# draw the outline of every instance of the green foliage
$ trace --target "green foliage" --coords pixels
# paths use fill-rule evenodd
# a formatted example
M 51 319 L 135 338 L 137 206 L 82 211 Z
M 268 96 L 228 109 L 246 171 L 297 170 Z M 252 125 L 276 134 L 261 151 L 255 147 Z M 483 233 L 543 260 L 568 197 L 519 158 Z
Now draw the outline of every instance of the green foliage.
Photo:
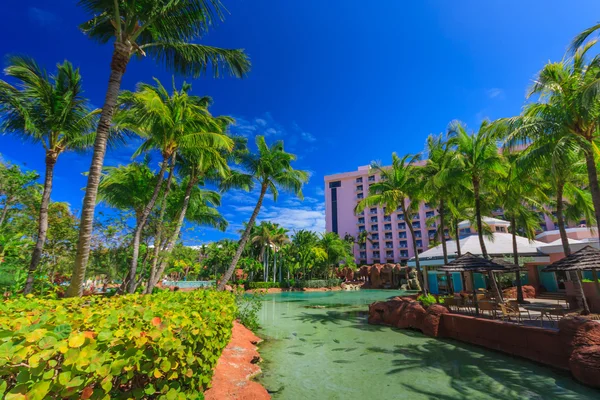
M 281 288 L 286 288 L 288 287 L 286 283 L 284 281 L 283 283 L 277 282 L 249 282 L 248 284 L 248 288 L 251 289 L 260 289 Z
M 235 298 L 237 311 L 236 318 L 245 326 L 255 332 L 259 328 L 258 315 L 262 307 L 262 292 L 256 291 L 250 294 L 244 292 L 243 288 L 239 287 L 235 292 Z
M 591 279 L 584 278 L 583 280 L 582 278 L 582 282 L 586 283 L 590 283 L 595 282 Z M 598 279 L 598 282 L 600 282 L 600 279 Z
M 436 298 L 436 297 L 431 294 L 426 294 L 428 295 L 421 295 L 417 297 L 417 301 L 421 302 L 421 303 L 425 309 L 436 303 L 443 304 L 444 300 L 443 298 L 437 299 Z
M 328 288 L 340 286 L 342 280 L 338 279 L 326 279 L 324 280 L 314 280 L 296 281 L 295 286 L 297 288 Z
M 4 396 L 8 399 L 83 398 L 135 398 L 164 396 L 168 399 L 202 398 L 202 391 L 209 385 L 214 367 L 223 349 L 230 339 L 232 324 L 236 311 L 234 296 L 228 293 L 205 290 L 190 292 L 164 292 L 145 296 L 135 295 L 108 297 L 97 296 L 56 301 L 23 297 L 0 304 L 0 383 L 0 397 Z

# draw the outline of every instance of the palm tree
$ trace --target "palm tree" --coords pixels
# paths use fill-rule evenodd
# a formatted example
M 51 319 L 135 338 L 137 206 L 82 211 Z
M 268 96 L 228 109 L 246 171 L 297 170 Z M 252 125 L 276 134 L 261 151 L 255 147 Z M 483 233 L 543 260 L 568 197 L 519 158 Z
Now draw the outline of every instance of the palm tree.
M 270 250 L 274 245 L 272 224 L 264 221 L 251 230 L 251 242 L 256 248 L 260 249 L 259 259 L 261 259 L 263 263 L 263 278 L 266 283 L 268 280 L 269 260 Z
M 106 94 L 97 129 L 92 159 L 84 198 L 77 251 L 72 280 L 67 292 L 67 296 L 80 296 L 89 254 L 97 191 L 102 169 L 108 136 L 123 76 L 132 55 L 152 58 L 178 73 L 196 77 L 206 72 L 209 66 L 213 68 L 215 77 L 227 72 L 237 77 L 245 75 L 250 70 L 250 61 L 242 50 L 230 50 L 193 43 L 197 39 L 202 38 L 214 25 L 216 21 L 223 19 L 223 7 L 219 1 L 189 0 L 176 1 L 158 0 L 138 0 L 134 2 L 119 0 L 80 0 L 79 4 L 94 17 L 82 24 L 81 29 L 91 38 L 105 45 L 114 38 L 114 47 L 110 66 L 111 70 Z
M 289 238 L 287 234 L 288 230 L 284 228 L 275 224 L 273 235 L 273 245 L 274 243 L 273 252 L 273 256 L 274 264 L 273 275 L 274 281 L 276 280 L 277 266 L 277 253 L 281 251 L 284 246 L 285 245 L 290 242 Z M 282 280 L 282 268 L 283 270 L 282 260 L 280 260 L 279 273 L 279 282 L 283 281 Z
M 241 238 L 238 249 L 230 265 L 218 287 L 219 290 L 224 290 L 226 283 L 231 277 L 247 242 L 252 228 L 258 215 L 267 191 L 271 192 L 274 202 L 278 196 L 278 188 L 294 193 L 298 198 L 303 198 L 301 187 L 308 181 L 308 172 L 294 169 L 291 164 L 297 157 L 285 151 L 282 141 L 278 141 L 269 147 L 266 143 L 263 135 L 255 137 L 258 153 L 241 155 L 241 165 L 245 168 L 246 172 L 232 174 L 229 178 L 223 181 L 222 188 L 227 189 L 241 184 L 248 189 L 253 188 L 255 184 L 261 187 L 257 203 Z
M 348 264 L 353 263 L 353 256 L 352 249 L 353 243 L 349 243 L 341 238 L 337 233 L 331 232 L 327 232 L 322 235 L 318 243 L 318 246 L 323 249 L 326 255 L 326 271 L 327 277 L 331 277 L 332 267 L 337 266 L 342 262 L 344 262 Z
M 163 199 L 167 198 L 170 189 L 173 170 L 178 151 L 185 150 L 198 153 L 199 158 L 208 157 L 216 163 L 224 164 L 225 158 L 221 156 L 221 152 L 228 153 L 233 149 L 234 142 L 225 134 L 225 129 L 232 120 L 227 117 L 213 118 L 207 109 L 211 102 L 210 98 L 190 95 L 191 85 L 184 83 L 181 90 L 174 88 L 171 95 L 159 81 L 155 80 L 157 85 L 139 84 L 136 93 L 124 92 L 120 99 L 124 108 L 115 119 L 117 127 L 135 132 L 146 139 L 133 156 L 158 148 L 162 156 L 162 162 L 152 196 L 145 208 L 134 232 L 133 245 L 133 255 L 130 267 L 128 289 L 129 293 L 133 293 L 137 268 L 140 239 L 148 218 L 156 203 L 162 187 L 167 166 L 171 164 L 167 189 L 163 191 Z M 159 222 L 157 241 L 161 240 L 161 223 Z
M 389 214 L 400 207 L 403 210 L 406 222 L 411 235 L 413 248 L 415 256 L 415 263 L 421 287 L 428 293 L 428 285 L 427 278 L 421 270 L 417 245 L 416 238 L 412 221 L 418 212 L 419 207 L 423 192 L 422 193 L 421 181 L 418 177 L 418 172 L 415 166 L 413 165 L 414 157 L 406 154 L 403 158 L 398 157 L 396 153 L 392 153 L 392 165 L 389 167 L 383 167 L 380 163 L 375 163 L 370 167 L 374 170 L 373 172 L 380 175 L 380 180 L 370 185 L 367 197 L 361 200 L 355 208 L 355 213 L 360 213 L 367 207 L 379 206 L 385 208 Z
M 473 134 L 468 133 L 465 126 L 460 121 L 455 121 L 448 127 L 448 134 L 452 143 L 456 147 L 455 160 L 457 167 L 464 171 L 465 175 L 469 178 L 465 188 L 473 193 L 474 201 L 474 207 L 478 236 L 483 257 L 488 259 L 488 254 L 484 240 L 484 225 L 482 221 L 482 210 L 491 203 L 482 202 L 485 188 L 491 188 L 496 180 L 505 176 L 506 172 L 494 138 L 490 133 L 490 125 L 489 121 L 484 121 L 477 132 Z M 489 272 L 490 283 L 497 299 L 501 302 L 502 298 L 493 272 Z
M 48 209 L 52 190 L 54 170 L 58 158 L 63 152 L 71 150 L 82 150 L 90 147 L 93 142 L 92 128 L 97 111 L 90 111 L 87 100 L 83 96 L 82 79 L 78 69 L 74 69 L 71 63 L 67 61 L 57 66 L 57 72 L 51 76 L 32 59 L 26 57 L 14 56 L 9 58 L 9 64 L 5 71 L 6 75 L 18 81 L 17 87 L 0 80 L 0 99 L 1 129 L 6 133 L 14 133 L 26 139 L 42 145 L 45 151 L 45 173 L 43 191 L 39 210 L 37 238 L 29 265 L 27 279 L 24 289 L 25 295 L 33 290 L 34 276 L 41 259 L 48 230 Z

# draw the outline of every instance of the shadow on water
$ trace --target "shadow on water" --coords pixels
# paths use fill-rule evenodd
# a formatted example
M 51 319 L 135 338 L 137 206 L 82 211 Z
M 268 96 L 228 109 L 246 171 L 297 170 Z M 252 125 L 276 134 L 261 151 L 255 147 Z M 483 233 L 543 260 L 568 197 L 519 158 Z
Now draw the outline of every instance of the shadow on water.
M 556 372 L 556 379 L 544 378 L 538 367 L 528 362 L 457 343 L 439 339 L 432 339 L 421 345 L 397 345 L 392 348 L 374 347 L 366 348 L 367 352 L 398 356 L 392 362 L 392 367 L 386 375 L 394 375 L 416 369 L 433 369 L 443 372 L 450 380 L 450 386 L 460 394 L 456 396 L 434 392 L 432 387 L 420 387 L 402 383 L 409 392 L 419 393 L 431 399 L 456 400 L 468 398 L 491 397 L 501 400 L 510 399 L 600 399 L 600 392 L 577 385 L 567 373 Z

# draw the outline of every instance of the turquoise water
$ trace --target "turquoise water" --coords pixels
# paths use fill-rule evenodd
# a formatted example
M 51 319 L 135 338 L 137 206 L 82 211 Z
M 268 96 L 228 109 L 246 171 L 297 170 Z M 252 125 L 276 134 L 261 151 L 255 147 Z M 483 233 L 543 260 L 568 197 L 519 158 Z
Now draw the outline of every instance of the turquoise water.
M 271 393 L 274 399 L 369 399 L 432 399 L 451 400 L 468 399 L 600 399 L 600 392 L 578 384 L 566 373 L 543 367 L 536 364 L 449 340 L 431 339 L 417 332 L 367 324 L 367 304 L 397 295 L 401 292 L 365 290 L 352 292 L 320 292 L 312 293 L 292 292 L 265 296 L 260 318 L 262 326 L 260 334 L 267 339 L 260 346 L 263 374 L 257 378 Z

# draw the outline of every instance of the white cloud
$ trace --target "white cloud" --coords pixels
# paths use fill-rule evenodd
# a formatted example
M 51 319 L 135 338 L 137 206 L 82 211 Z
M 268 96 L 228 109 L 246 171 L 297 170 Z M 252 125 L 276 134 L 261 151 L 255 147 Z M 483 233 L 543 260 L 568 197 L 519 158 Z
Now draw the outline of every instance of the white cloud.
M 486 91 L 487 96 L 491 99 L 496 99 L 494 98 L 503 99 L 504 97 L 504 90 L 503 90 L 499 88 L 491 88 Z
M 259 221 L 269 221 L 280 225 L 291 231 L 304 229 L 320 233 L 325 232 L 325 212 L 322 204 L 312 208 L 307 207 L 303 208 L 293 208 L 273 206 L 264 208 L 259 215 Z
M 325 195 L 325 191 L 324 191 L 323 187 L 319 186 L 316 186 L 315 189 L 315 194 L 318 196 L 323 196 Z

